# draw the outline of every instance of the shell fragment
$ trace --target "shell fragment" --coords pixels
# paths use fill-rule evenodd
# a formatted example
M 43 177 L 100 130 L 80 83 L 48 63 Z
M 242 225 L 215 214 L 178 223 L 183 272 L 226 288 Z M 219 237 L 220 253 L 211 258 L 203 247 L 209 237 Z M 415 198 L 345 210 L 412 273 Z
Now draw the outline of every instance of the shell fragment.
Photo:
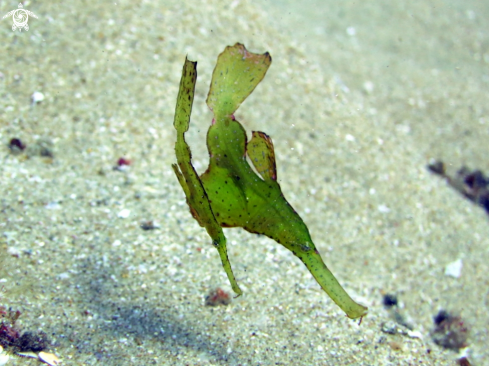
M 55 366 L 60 365 L 60 361 L 58 357 L 55 355 L 51 353 L 44 352 L 40 352 L 38 355 L 39 360 L 51 366 Z

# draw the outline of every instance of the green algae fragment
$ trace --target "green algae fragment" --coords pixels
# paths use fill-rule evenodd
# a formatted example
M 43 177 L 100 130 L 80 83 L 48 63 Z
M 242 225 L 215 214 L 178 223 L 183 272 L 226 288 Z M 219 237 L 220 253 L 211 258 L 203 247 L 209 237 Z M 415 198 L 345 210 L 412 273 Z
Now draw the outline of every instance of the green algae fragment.
M 270 54 L 253 54 L 239 43 L 234 46 L 229 46 L 219 55 L 212 79 L 207 104 L 214 114 L 214 120 L 208 131 L 207 140 L 210 161 L 208 169 L 199 177 L 192 165 L 190 149 L 184 138 L 184 133 L 188 130 L 196 80 L 196 62 L 185 61 L 177 102 L 174 125 L 177 131 L 177 141 L 175 147 L 178 164 L 174 164 L 173 168 L 184 191 L 193 217 L 206 229 L 218 251 L 224 268 L 234 290 L 238 296 L 242 293 L 236 281 L 227 255 L 226 240 L 221 227 L 241 227 L 250 232 L 265 235 L 286 247 L 303 262 L 323 289 L 351 319 L 360 318 L 366 315 L 367 308 L 353 301 L 324 263 L 311 238 L 307 227 L 297 213 L 286 200 L 277 181 L 277 176 L 274 149 L 271 138 L 262 132 L 253 131 L 251 140 L 247 141 L 246 132 L 240 123 L 236 121 L 233 114 L 264 77 L 271 63 Z M 246 160 L 247 154 L 258 175 Z

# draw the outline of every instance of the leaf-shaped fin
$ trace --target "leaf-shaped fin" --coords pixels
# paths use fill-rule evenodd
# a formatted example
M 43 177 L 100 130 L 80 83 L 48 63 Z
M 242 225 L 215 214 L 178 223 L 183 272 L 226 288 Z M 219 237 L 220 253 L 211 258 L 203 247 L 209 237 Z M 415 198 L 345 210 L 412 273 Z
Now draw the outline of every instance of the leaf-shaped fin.
M 188 132 L 190 120 L 195 90 L 195 86 L 197 77 L 197 62 L 190 61 L 186 58 L 182 73 L 175 111 L 174 124 L 175 129 L 178 131 L 178 136 L 181 133 Z
M 263 132 L 253 131 L 252 134 L 252 138 L 247 144 L 247 153 L 255 168 L 265 181 L 270 180 L 277 181 L 277 176 L 275 158 L 273 143 L 270 137 Z
M 213 73 L 209 94 L 206 102 L 210 109 L 214 112 L 216 119 L 220 116 L 230 116 L 237 110 L 240 105 L 251 93 L 264 77 L 271 63 L 271 57 L 268 52 L 260 55 L 249 52 L 242 44 L 237 43 L 233 46 L 229 46 L 219 55 L 216 66 Z
M 173 164 L 173 168 L 180 183 L 185 193 L 188 205 L 192 214 L 201 226 L 205 227 L 207 231 L 218 251 L 223 265 L 233 289 L 239 296 L 242 293 L 233 274 L 230 263 L 228 259 L 226 245 L 226 240 L 221 227 L 217 221 L 211 208 L 209 200 L 201 181 L 191 163 L 191 154 L 190 149 L 183 136 L 189 127 L 191 111 L 194 97 L 194 93 L 197 74 L 196 66 L 197 62 L 192 62 L 186 59 L 184 64 L 175 113 L 174 126 L 177 131 L 177 140 L 175 145 L 175 149 L 178 165 Z

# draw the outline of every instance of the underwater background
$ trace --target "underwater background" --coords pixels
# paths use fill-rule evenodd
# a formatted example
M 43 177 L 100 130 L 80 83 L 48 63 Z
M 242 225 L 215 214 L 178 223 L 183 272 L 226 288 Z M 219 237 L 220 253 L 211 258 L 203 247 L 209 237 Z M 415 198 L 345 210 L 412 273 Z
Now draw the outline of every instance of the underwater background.
M 46 351 L 56 354 L 64 365 L 454 365 L 463 357 L 473 365 L 488 365 L 489 293 L 489 226 L 487 212 L 469 199 L 475 187 L 468 179 L 458 182 L 460 167 L 489 174 L 489 60 L 488 5 L 481 1 L 342 2 L 328 1 L 70 1 L 24 1 L 22 6 L 37 15 L 28 19 L 29 30 L 12 30 L 12 17 L 0 19 L 0 205 L 0 339 L 5 341 L 7 325 L 19 332 L 44 332 L 49 341 Z M 218 255 L 206 232 L 192 217 L 170 165 L 175 162 L 173 117 L 184 57 L 198 62 L 198 78 L 190 128 L 186 135 L 198 173 L 204 172 L 209 162 L 205 138 L 213 116 L 204 102 L 218 54 L 238 41 L 252 52 L 272 54 L 272 63 L 266 77 L 235 114 L 248 132 L 263 131 L 274 140 L 279 183 L 285 196 L 305 222 L 324 261 L 353 298 L 370 309 L 361 323 L 349 319 L 325 294 L 298 258 L 274 241 L 239 229 L 226 229 L 228 254 L 244 296 L 234 298 Z M 228 305 L 206 306 L 206 296 L 219 287 L 232 298 Z M 444 162 L 447 180 L 426 168 L 436 161 Z M 12 356 L 6 365 L 35 365 L 37 360 Z M 18 8 L 17 1 L 1 1 L 0 16 Z M 8 321 L 10 310 L 21 313 L 12 326 Z

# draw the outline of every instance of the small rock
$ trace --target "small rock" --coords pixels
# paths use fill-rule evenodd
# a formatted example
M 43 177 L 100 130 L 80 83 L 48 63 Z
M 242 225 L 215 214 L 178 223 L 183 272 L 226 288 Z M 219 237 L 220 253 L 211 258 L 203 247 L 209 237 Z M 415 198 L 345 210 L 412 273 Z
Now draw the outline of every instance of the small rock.
M 12 138 L 10 141 L 8 146 L 11 153 L 16 154 L 20 154 L 25 148 L 26 147 L 24 143 L 18 138 Z
M 42 351 L 46 349 L 49 343 L 46 333 L 42 332 L 24 332 L 21 336 L 17 341 L 16 347 L 17 346 L 21 352 L 38 352 Z
M 402 326 L 391 320 L 388 321 L 383 323 L 381 327 L 381 331 L 384 333 L 391 334 L 395 335 L 393 334 L 407 335 L 409 330 Z
M 39 360 L 51 366 L 55 366 L 60 364 L 60 362 L 59 358 L 55 355 L 51 353 L 44 352 L 40 352 L 38 355 Z
M 54 157 L 53 148 L 53 143 L 50 139 L 46 138 L 41 138 L 27 148 L 27 155 L 31 157 L 36 156 L 38 156 L 52 158 Z
M 374 83 L 370 81 L 365 81 L 363 85 L 364 90 L 369 94 L 371 94 L 373 92 L 374 88 Z
M 461 272 L 463 265 L 462 261 L 463 260 L 459 259 L 449 264 L 445 267 L 445 275 L 450 276 L 455 278 L 459 278 L 461 276 Z
M 231 301 L 230 295 L 220 288 L 218 288 L 208 293 L 210 294 L 206 296 L 205 303 L 207 306 L 228 305 Z
M 346 136 L 345 134 L 345 139 L 348 141 L 353 142 L 355 141 L 355 137 L 353 135 L 349 134 L 347 134 Z
M 159 225 L 150 220 L 151 221 L 145 221 L 140 224 L 141 229 L 145 230 L 145 231 L 149 230 L 153 230 L 161 228 L 160 227 Z
M 0 346 L 0 366 L 2 366 L 6 365 L 9 360 L 10 356 L 5 352 L 4 351 L 2 346 Z
M 31 101 L 32 105 L 34 105 L 38 103 L 41 103 L 44 99 L 44 94 L 36 91 L 31 96 Z
M 388 213 L 390 212 L 390 208 L 383 204 L 382 204 L 378 206 L 378 211 L 382 213 Z
M 393 307 L 398 305 L 398 300 L 396 295 L 392 294 L 385 294 L 383 297 L 383 305 L 387 308 Z
M 128 209 L 124 209 L 122 210 L 118 213 L 118 217 L 121 218 L 128 218 L 130 215 L 130 210 Z
M 468 346 L 467 339 L 468 341 L 468 328 L 460 316 L 453 315 L 444 310 L 440 310 L 434 318 L 435 327 L 431 334 L 432 338 L 436 344 L 448 349 L 458 350 Z

